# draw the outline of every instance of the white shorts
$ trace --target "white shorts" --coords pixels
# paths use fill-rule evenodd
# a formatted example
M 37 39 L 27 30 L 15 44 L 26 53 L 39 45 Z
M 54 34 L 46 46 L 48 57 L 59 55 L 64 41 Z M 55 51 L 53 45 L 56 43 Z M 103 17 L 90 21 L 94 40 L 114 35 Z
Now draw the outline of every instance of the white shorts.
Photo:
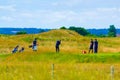
M 33 50 L 37 50 L 37 46 L 33 46 Z

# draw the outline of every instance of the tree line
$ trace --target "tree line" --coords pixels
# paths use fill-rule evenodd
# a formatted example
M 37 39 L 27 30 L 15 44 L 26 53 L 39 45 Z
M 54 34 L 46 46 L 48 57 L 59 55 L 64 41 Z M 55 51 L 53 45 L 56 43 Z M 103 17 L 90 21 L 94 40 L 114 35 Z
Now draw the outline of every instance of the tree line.
M 72 30 L 80 34 L 80 35 L 87 36 L 95 36 L 97 35 L 94 35 L 89 32 L 87 31 L 89 30 L 87 30 L 83 27 L 69 26 L 71 27 L 67 28 L 64 26 L 60 27 L 60 29 L 63 29 Z M 98 36 L 99 35 L 96 36 L 100 37 L 116 37 L 116 33 L 117 35 L 116 30 L 116 29 L 114 25 L 110 25 L 108 29 L 108 34 L 106 35 L 103 34 Z
M 96 36 L 96 35 L 91 34 L 88 30 L 83 27 L 69 26 L 71 27 L 67 28 L 65 26 L 61 26 L 63 27 L 60 27 L 60 29 L 65 29 L 74 31 L 80 34 L 80 35 L 87 36 Z M 106 35 L 103 34 L 98 36 L 97 34 L 97 36 L 100 37 L 116 37 L 116 33 L 117 35 L 116 30 L 116 29 L 114 25 L 110 25 L 108 29 L 108 34 Z M 18 31 L 16 34 L 16 35 L 27 34 L 27 31 L 25 31 L 21 30 L 23 31 Z M 46 32 L 47 31 L 41 30 L 40 33 L 42 32 Z

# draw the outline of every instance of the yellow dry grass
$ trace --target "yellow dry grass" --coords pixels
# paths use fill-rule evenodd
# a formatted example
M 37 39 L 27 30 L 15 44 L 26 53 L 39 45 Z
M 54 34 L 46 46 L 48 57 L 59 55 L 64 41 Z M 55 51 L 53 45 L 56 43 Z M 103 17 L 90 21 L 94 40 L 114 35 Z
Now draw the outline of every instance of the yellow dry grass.
M 12 49 L 17 45 L 20 45 L 20 47 L 25 47 L 25 52 L 30 52 L 33 50 L 28 48 L 29 45 L 33 43 L 32 42 L 34 38 L 38 38 L 38 42 L 39 46 L 38 45 L 38 50 L 40 50 L 40 52 L 55 52 L 55 44 L 56 40 L 62 40 L 60 47 L 61 48 L 61 52 L 70 53 L 82 53 L 83 50 L 89 51 L 88 50 L 90 42 L 90 40 L 91 38 L 95 39 L 93 37 L 84 37 L 73 31 L 67 30 L 50 30 L 52 31 L 42 33 L 40 34 L 33 34 L 21 35 L 5 36 L 0 36 L 0 53 L 11 53 Z M 119 46 L 120 42 L 120 38 L 118 37 L 116 38 L 97 38 L 99 42 L 99 53 L 107 53 L 116 52 L 120 52 L 120 48 Z
M 69 63 L 65 64 L 67 63 L 58 64 L 54 64 L 54 69 L 52 69 L 52 63 L 47 63 L 31 62 L 33 63 L 29 62 L 17 62 L 16 64 L 12 63 L 0 63 L 0 69 L 1 67 L 0 74 L 0 80 L 54 80 L 52 79 L 57 80 L 97 80 L 95 79 L 100 80 L 111 80 L 111 65 L 114 66 L 114 70 L 115 70 L 113 75 L 113 79 L 115 80 L 119 80 L 120 78 L 120 73 L 119 75 L 120 71 L 120 64 L 102 64 L 98 63 L 94 64 L 90 63 L 74 64 Z

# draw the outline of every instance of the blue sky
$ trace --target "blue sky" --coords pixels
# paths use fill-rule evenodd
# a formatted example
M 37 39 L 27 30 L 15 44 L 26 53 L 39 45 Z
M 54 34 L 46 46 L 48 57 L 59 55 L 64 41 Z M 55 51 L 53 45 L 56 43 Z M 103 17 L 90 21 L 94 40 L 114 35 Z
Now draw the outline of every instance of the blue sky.
M 27 27 L 38 28 L 60 28 L 61 26 L 65 26 L 67 27 L 72 26 L 83 27 L 87 29 L 90 28 L 109 28 L 109 25 L 115 25 L 116 28 L 120 28 L 120 0 L 0 0 L 0 27 L 22 27 L 29 28 Z

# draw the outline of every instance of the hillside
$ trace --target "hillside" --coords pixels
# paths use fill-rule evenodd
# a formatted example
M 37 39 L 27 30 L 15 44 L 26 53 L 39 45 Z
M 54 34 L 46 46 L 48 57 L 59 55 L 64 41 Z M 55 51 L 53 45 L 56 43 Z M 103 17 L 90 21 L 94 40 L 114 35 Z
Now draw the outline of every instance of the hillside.
M 46 46 L 46 47 L 51 45 L 52 43 L 53 47 L 55 45 L 55 41 L 60 39 L 64 41 L 73 40 L 75 40 L 79 37 L 83 37 L 81 36 L 77 33 L 73 31 L 65 30 L 52 30 L 50 31 L 38 34 L 32 34 L 18 35 L 6 36 L 8 35 L 1 35 L 0 38 L 0 45 L 1 43 L 0 49 L 0 53 L 6 53 L 4 54 L 9 53 L 11 53 L 11 51 L 16 45 L 20 45 L 21 48 L 23 46 L 27 49 L 24 51 L 28 51 L 31 50 L 27 47 L 31 44 L 32 44 L 32 42 L 34 38 L 38 38 L 39 46 L 39 47 L 43 47 L 42 48 Z
M 0 53 L 3 54 L 7 54 L 11 53 L 12 49 L 17 45 L 20 45 L 20 47 L 25 47 L 25 52 L 32 52 L 32 49 L 28 48 L 29 45 L 31 45 L 34 38 L 38 38 L 38 42 L 39 44 L 38 49 L 41 53 L 44 52 L 55 52 L 55 44 L 56 40 L 62 40 L 62 43 L 60 47 L 61 47 L 61 52 L 70 53 L 82 53 L 83 49 L 84 50 L 88 51 L 89 46 L 89 42 L 92 37 L 84 37 L 73 31 L 67 30 L 52 30 L 50 31 L 38 34 L 34 34 L 18 35 L 11 35 L 13 36 L 1 35 L 0 38 Z M 114 38 L 98 38 L 99 44 L 99 52 L 101 53 L 116 52 L 120 52 L 120 48 L 119 46 L 120 42 L 120 38 L 118 37 Z
M 41 37 L 44 38 L 52 39 L 52 40 L 56 39 L 67 40 L 79 38 L 80 38 L 84 37 L 80 35 L 76 32 L 69 30 L 50 30 L 52 31 L 45 32 L 40 34 Z

